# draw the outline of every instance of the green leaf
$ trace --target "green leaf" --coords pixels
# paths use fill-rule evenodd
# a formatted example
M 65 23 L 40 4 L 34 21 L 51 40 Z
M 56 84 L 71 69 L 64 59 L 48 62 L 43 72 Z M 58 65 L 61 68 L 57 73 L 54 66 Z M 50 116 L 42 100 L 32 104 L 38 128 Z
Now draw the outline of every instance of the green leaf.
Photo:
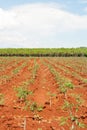
M 43 110 L 43 106 L 38 106 L 37 108 L 37 112 L 38 110 L 39 112 Z
M 60 92 L 65 94 L 67 92 L 67 88 L 66 88 L 62 86 L 60 87 L 59 88 Z
M 63 109 L 71 109 L 74 105 L 74 104 L 69 102 L 65 100 L 64 104 L 62 108 Z
M 64 86 L 70 89 L 73 89 L 73 84 L 70 82 L 68 82 L 64 84 Z
M 79 122 L 78 125 L 80 128 L 87 128 L 87 126 L 83 123 Z
M 73 116 L 71 116 L 71 121 L 76 121 L 77 119 L 77 117 Z
M 68 124 L 67 120 L 68 122 L 68 117 L 61 117 L 60 122 L 60 126 L 62 126 L 66 124 Z

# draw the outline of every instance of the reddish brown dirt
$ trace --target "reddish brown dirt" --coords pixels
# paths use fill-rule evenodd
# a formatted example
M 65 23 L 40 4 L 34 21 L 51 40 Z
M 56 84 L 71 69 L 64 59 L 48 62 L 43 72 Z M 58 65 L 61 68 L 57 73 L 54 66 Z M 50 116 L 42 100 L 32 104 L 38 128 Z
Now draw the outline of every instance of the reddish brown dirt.
M 72 124 L 72 123 L 69 119 L 68 121 L 68 125 L 66 124 L 63 126 L 60 125 L 60 120 L 62 116 L 64 117 L 68 117 L 69 115 L 69 111 L 62 109 L 63 103 L 64 105 L 65 96 L 59 92 L 59 87 L 57 83 L 56 82 L 55 78 L 51 73 L 47 65 L 44 64 L 46 61 L 49 65 L 49 63 L 48 59 L 43 58 L 43 60 L 42 60 L 39 58 L 23 58 L 15 68 L 19 66 L 27 60 L 27 63 L 16 75 L 10 72 L 14 69 L 13 64 L 11 61 L 9 72 L 7 68 L 4 74 L 8 75 L 12 74 L 10 79 L 0 85 L 0 93 L 3 93 L 5 98 L 5 100 L 4 105 L 0 105 L 0 130 L 69 130 Z M 79 110 L 76 114 L 75 116 L 77 117 L 79 121 L 85 123 L 87 126 L 87 84 L 85 83 L 84 85 L 79 83 L 75 77 L 67 76 L 63 70 L 55 67 L 55 62 L 52 63 L 57 72 L 61 72 L 62 76 L 64 77 L 64 76 L 72 80 L 74 85 L 76 85 L 76 80 L 77 82 L 78 87 L 75 87 L 74 89 L 67 92 L 67 101 L 69 101 L 71 103 L 76 103 L 73 97 L 72 99 L 70 95 L 71 93 L 76 94 L 82 94 L 82 98 L 84 99 L 84 103 L 80 106 Z M 23 86 L 25 81 L 32 79 L 32 73 L 34 65 L 34 60 L 36 60 L 36 62 L 39 66 L 39 68 L 37 70 L 34 81 L 30 84 L 26 86 L 27 88 L 28 89 L 33 91 L 33 95 L 29 96 L 28 97 L 27 99 L 33 103 L 35 102 L 39 106 L 43 106 L 43 110 L 39 112 L 38 110 L 32 111 L 30 110 L 30 106 L 26 109 L 24 109 L 25 103 L 24 101 L 19 101 L 17 96 L 16 95 L 16 91 L 13 89 L 16 87 Z M 76 130 L 82 130 L 82 128 L 77 127 Z M 75 114 L 74 109 L 76 108 L 73 108 L 72 112 Z M 1 77 L 0 81 L 0 83 L 2 79 Z M 53 94 L 55 96 L 50 96 Z M 86 130 L 87 128 L 84 128 L 84 130 Z M 15 59 L 18 60 L 20 59 Z
M 56 63 L 60 66 L 62 66 L 65 70 L 69 70 L 72 74 L 73 72 L 78 74 L 80 76 L 84 78 L 87 78 L 87 74 L 81 73 L 83 72 L 77 72 L 79 71 L 72 68 L 73 67 L 68 66 L 65 64 L 58 62 Z M 81 69 L 81 68 L 80 67 L 80 69 Z

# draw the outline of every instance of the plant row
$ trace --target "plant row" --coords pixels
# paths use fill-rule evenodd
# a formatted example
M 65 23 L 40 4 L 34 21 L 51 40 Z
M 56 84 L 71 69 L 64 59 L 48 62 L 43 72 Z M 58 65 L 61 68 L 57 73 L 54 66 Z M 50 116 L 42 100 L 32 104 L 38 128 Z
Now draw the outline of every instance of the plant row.
M 66 116 L 61 116 L 59 123 L 61 127 L 65 130 L 65 127 L 63 126 L 67 126 L 69 130 L 74 130 L 80 128 L 87 128 L 86 124 L 84 124 L 82 118 L 81 120 L 81 115 L 78 115 L 79 111 L 80 113 L 81 108 L 85 101 L 82 97 L 82 94 L 73 93 L 75 92 L 73 90 L 77 87 L 75 86 L 74 86 L 72 82 L 66 78 L 63 78 L 60 74 L 60 73 L 55 70 L 54 67 L 49 64 L 46 64 L 48 67 L 50 71 L 54 77 L 56 82 L 58 86 L 58 89 L 59 93 L 64 95 L 64 101 L 62 107 L 61 105 L 61 109 L 68 115 Z M 71 89 L 71 93 L 70 91 Z
M 5 49 L 0 49 L 0 56 L 34 56 L 38 57 L 43 56 L 53 56 L 51 57 L 58 56 L 62 56 L 66 57 L 71 56 L 79 56 L 77 57 L 83 56 L 87 57 L 87 48 L 35 48 L 37 49 L 33 48 L 32 49 L 24 48 L 26 49 L 21 48 L 17 49 L 16 48 L 10 49 L 12 48 L 9 48 Z

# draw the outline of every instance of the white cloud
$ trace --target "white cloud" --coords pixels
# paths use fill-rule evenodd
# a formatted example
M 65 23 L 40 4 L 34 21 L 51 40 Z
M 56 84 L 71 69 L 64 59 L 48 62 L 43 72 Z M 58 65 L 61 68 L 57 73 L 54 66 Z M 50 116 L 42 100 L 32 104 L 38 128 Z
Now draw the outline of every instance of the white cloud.
M 83 3 L 85 3 L 83 4 L 87 3 L 87 0 L 81 0 L 78 2 Z
M 5 43 L 12 45 L 11 48 L 15 44 L 19 46 L 28 47 L 42 47 L 46 45 L 47 47 L 47 42 L 51 41 L 48 39 L 51 39 L 55 41 L 54 36 L 58 34 L 59 33 L 61 33 L 62 36 L 62 32 L 69 32 L 78 30 L 82 30 L 86 29 L 87 31 L 87 16 L 81 16 L 72 14 L 61 9 L 61 7 L 54 4 L 26 4 L 28 5 L 23 5 L 14 7 L 8 10 L 0 9 L 0 44 L 2 43 L 7 44 Z

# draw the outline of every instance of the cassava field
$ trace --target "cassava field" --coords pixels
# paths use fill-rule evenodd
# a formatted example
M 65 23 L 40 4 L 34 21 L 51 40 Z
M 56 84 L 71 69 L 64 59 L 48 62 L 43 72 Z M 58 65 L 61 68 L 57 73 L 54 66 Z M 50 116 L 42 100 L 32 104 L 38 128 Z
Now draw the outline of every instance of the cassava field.
M 82 129 L 87 130 L 87 58 L 85 57 L 49 57 L 51 58 L 45 57 L 41 57 L 36 58 L 32 57 L 0 57 L 0 130 L 84 130 Z

